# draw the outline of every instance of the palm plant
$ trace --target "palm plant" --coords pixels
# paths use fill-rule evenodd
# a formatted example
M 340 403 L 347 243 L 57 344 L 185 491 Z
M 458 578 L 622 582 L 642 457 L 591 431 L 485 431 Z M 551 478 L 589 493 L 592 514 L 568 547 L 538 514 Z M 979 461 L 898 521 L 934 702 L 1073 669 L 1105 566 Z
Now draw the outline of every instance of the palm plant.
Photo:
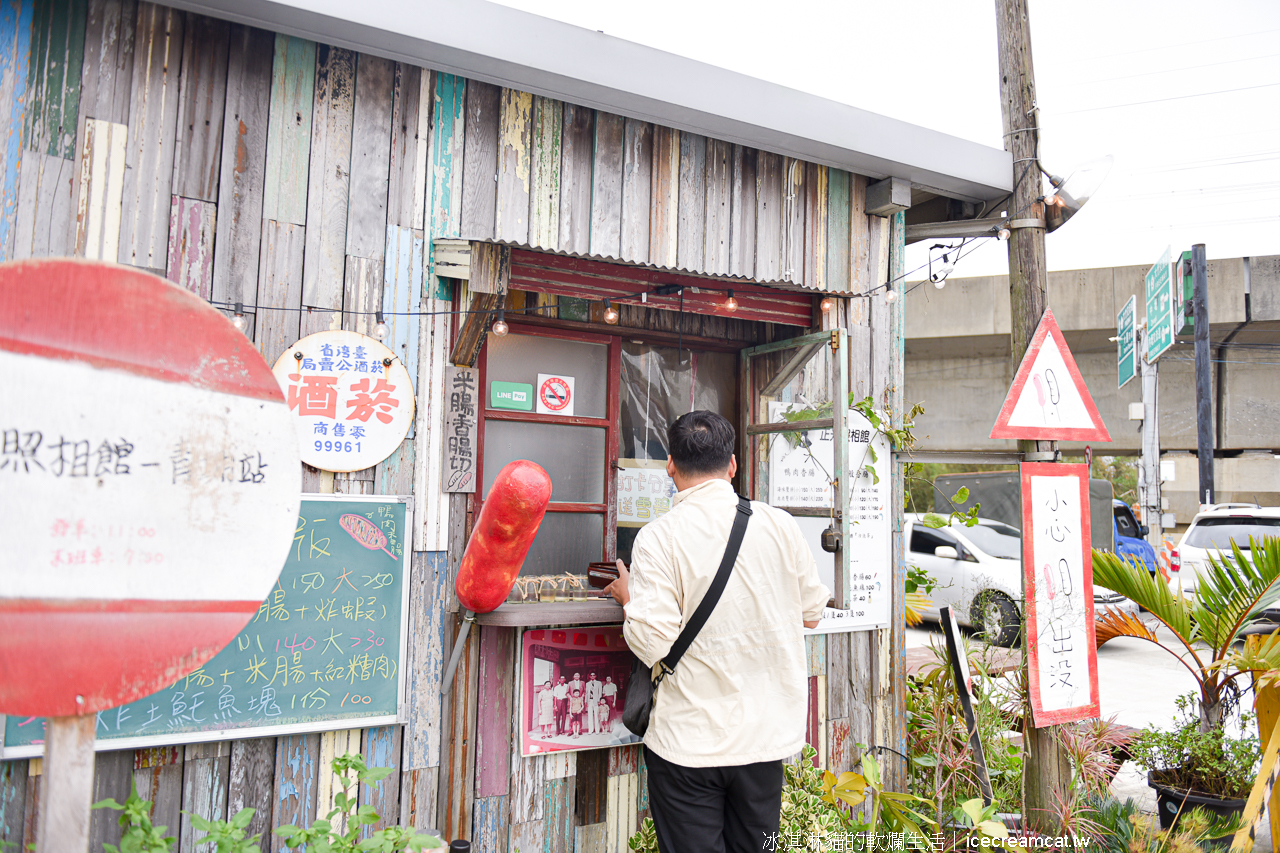
M 1160 640 L 1154 628 L 1135 615 L 1109 609 L 1097 622 L 1097 646 L 1117 637 L 1132 637 L 1148 641 L 1175 655 L 1196 679 L 1199 692 L 1199 726 L 1204 733 L 1221 727 L 1230 699 L 1238 693 L 1234 680 L 1254 672 L 1268 679 L 1280 676 L 1280 628 L 1263 642 L 1245 650 L 1235 648 L 1245 629 L 1280 598 L 1280 538 L 1268 537 L 1259 542 L 1251 538 L 1249 557 L 1233 542 L 1231 557 L 1209 557 L 1208 570 L 1200 575 L 1195 596 L 1185 595 L 1179 586 L 1176 590 L 1138 563 L 1127 561 L 1110 552 L 1093 551 L 1093 583 L 1127 596 L 1147 610 L 1173 633 L 1179 646 Z

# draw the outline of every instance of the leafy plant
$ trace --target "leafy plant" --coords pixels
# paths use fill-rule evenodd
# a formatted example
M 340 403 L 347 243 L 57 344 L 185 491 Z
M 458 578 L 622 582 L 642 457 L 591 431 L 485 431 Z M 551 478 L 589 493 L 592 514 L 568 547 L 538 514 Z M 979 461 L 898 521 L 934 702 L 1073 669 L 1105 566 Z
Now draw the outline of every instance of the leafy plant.
M 1250 539 L 1250 557 L 1233 543 L 1231 557 L 1209 556 L 1207 571 L 1201 572 L 1194 597 L 1175 589 L 1137 563 L 1097 549 L 1093 553 L 1093 583 L 1124 595 L 1141 605 L 1173 633 L 1177 645 L 1167 644 L 1139 616 L 1108 608 L 1097 624 L 1097 646 L 1117 637 L 1133 637 L 1153 643 L 1177 657 L 1195 678 L 1199 689 L 1199 728 L 1205 732 L 1221 727 L 1230 701 L 1239 692 L 1234 680 L 1257 673 L 1264 684 L 1280 675 L 1280 629 L 1261 643 L 1238 651 L 1236 644 L 1247 627 L 1280 598 L 1280 538 L 1268 537 L 1261 541 Z
M 92 805 L 93 809 L 108 808 L 121 811 L 118 822 L 122 830 L 121 845 L 103 844 L 106 853 L 169 853 L 176 838 L 164 835 L 167 826 L 153 826 L 150 819 L 151 801 L 144 800 L 138 795 L 135 783 L 129 796 L 122 805 L 110 797 Z M 259 853 L 258 841 L 260 836 L 246 837 L 245 831 L 254 814 L 254 809 L 243 809 L 229 821 L 211 821 L 184 811 L 196 829 L 207 834 L 197 840 L 199 844 L 213 844 L 216 853 Z
M 1008 830 L 1004 823 L 996 818 L 997 806 L 994 802 L 984 808 L 981 798 L 974 798 L 964 802 L 952 810 L 953 817 L 958 824 L 974 829 L 981 836 L 1004 839 L 1008 838 Z
M 1244 799 L 1248 796 L 1261 759 L 1261 746 L 1257 737 L 1250 734 L 1253 714 L 1241 713 L 1241 728 L 1244 733 L 1239 737 L 1232 737 L 1221 727 L 1202 731 L 1195 710 L 1196 694 L 1188 694 L 1177 698 L 1177 704 L 1181 717 L 1170 730 L 1160 730 L 1151 725 L 1138 735 L 1128 747 L 1136 762 L 1153 771 L 1156 781 L 1173 788 L 1197 791 L 1229 799 Z
M 444 848 L 443 842 L 434 836 L 410 828 L 392 827 L 374 832 L 368 839 L 360 840 L 361 828 L 376 823 L 381 819 L 371 805 L 359 805 L 358 797 L 351 789 L 358 784 L 374 784 L 392 774 L 395 768 L 386 767 L 368 768 L 360 754 L 348 754 L 332 759 L 332 770 L 340 781 L 342 790 L 334 796 L 335 807 L 322 819 L 317 819 L 308 829 L 289 825 L 276 830 L 290 850 L 306 844 L 308 851 L 319 853 L 394 853 L 398 851 Z

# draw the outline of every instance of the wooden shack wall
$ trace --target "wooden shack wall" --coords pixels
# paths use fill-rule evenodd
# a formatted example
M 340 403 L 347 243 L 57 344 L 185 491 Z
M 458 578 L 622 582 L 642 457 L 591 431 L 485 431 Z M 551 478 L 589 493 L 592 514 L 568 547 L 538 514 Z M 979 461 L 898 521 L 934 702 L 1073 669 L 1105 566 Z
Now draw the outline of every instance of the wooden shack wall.
M 446 237 L 496 241 L 639 264 L 837 291 L 861 291 L 886 280 L 889 242 L 886 221 L 862 213 L 866 179 L 845 172 L 368 55 L 133 0 L 6 0 L 0 7 L 0 103 L 8 112 L 8 132 L 0 145 L 0 260 L 66 255 L 108 260 L 148 269 L 224 307 L 242 301 L 250 318 L 247 333 L 270 363 L 297 337 L 332 327 L 370 332 L 372 310 L 422 311 L 422 316 L 390 315 L 390 343 L 417 379 L 418 418 L 409 440 L 377 467 L 345 475 L 305 470 L 305 491 L 415 496 L 406 725 L 99 753 L 93 796 L 123 799 L 134 784 L 185 852 L 197 849 L 187 811 L 212 819 L 256 808 L 252 831 L 265 833 L 264 848 L 283 849 L 275 828 L 325 815 L 336 792 L 326 765 L 333 756 L 360 750 L 371 765 L 397 767 L 398 773 L 359 794 L 390 822 L 476 839 L 478 851 L 620 851 L 648 809 L 645 765 L 636 747 L 521 759 L 511 731 L 516 634 L 490 626 L 473 633 L 449 702 L 438 698 L 442 666 L 456 631 L 451 582 L 469 527 L 468 499 L 441 494 L 441 389 L 450 339 L 451 283 L 433 275 L 432 239 Z M 816 735 L 829 766 L 848 768 L 854 742 L 872 742 L 871 703 L 876 645 L 845 637 L 809 641 Z M 40 806 L 41 760 L 0 761 L 0 841 L 31 843 Z M 623 306 L 621 325 L 753 343 L 793 333 L 758 324 Z M 93 850 L 120 837 L 113 814 L 94 812 Z M 882 393 L 889 375 L 864 372 L 867 393 Z M 862 313 L 866 351 L 873 321 Z M 590 322 L 592 307 L 578 305 L 579 319 Z

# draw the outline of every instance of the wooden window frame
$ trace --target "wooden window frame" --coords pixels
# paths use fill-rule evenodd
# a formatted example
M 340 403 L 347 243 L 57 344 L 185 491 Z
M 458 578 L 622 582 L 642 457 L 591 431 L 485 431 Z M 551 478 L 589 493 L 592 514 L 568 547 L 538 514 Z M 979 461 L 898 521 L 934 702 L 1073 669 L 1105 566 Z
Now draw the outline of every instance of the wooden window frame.
M 600 514 L 604 520 L 603 552 L 600 559 L 612 561 L 616 558 L 617 526 L 616 482 L 620 424 L 621 336 L 562 330 L 510 320 L 509 333 L 593 344 L 605 344 L 608 348 L 608 363 L 606 373 L 606 411 L 604 417 L 562 416 L 490 408 L 487 368 L 488 340 L 482 348 L 478 361 L 481 394 L 480 417 L 477 454 L 477 487 L 475 502 L 477 515 L 482 508 L 484 500 L 485 464 L 485 423 L 489 420 L 605 428 L 604 490 L 602 503 L 552 501 L 546 512 Z

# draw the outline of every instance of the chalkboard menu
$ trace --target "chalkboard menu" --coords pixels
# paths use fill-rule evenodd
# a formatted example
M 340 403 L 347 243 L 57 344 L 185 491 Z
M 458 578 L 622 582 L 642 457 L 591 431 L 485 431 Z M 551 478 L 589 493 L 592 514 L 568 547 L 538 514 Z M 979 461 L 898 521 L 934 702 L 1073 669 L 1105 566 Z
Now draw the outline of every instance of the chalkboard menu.
M 292 548 L 273 591 L 237 638 L 204 666 L 160 692 L 97 715 L 97 749 L 106 750 L 381 725 L 397 722 L 403 697 L 409 531 L 407 498 L 379 496 L 311 496 L 303 499 Z M 37 755 L 43 752 L 44 718 L 4 717 L 3 758 Z

